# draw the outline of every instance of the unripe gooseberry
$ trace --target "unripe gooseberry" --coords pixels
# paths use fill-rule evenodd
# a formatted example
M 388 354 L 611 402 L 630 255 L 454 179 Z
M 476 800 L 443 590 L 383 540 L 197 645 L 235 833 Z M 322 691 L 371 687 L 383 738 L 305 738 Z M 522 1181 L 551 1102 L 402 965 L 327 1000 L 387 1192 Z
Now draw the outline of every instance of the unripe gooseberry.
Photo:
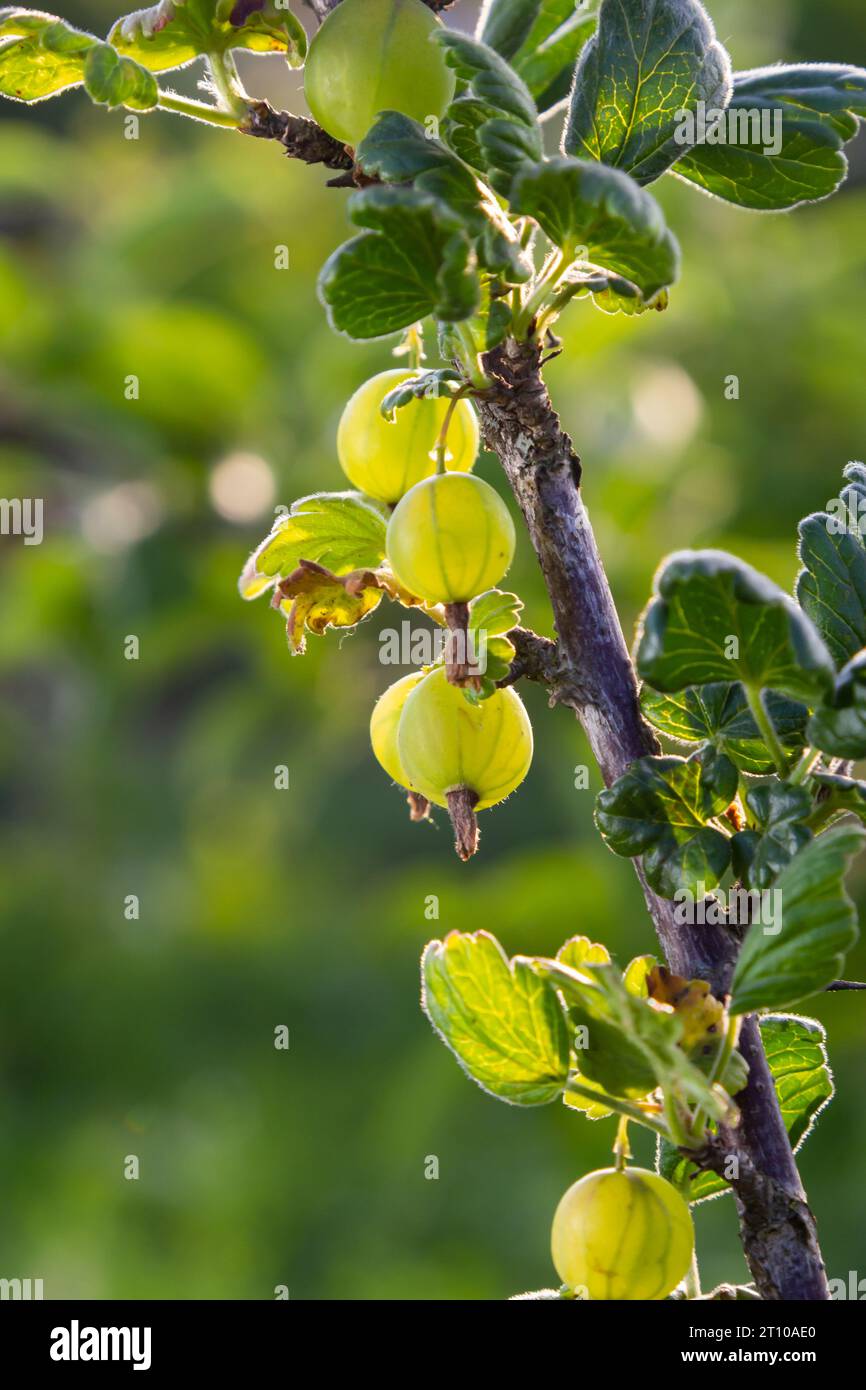
M 694 1247 L 694 1229 L 688 1205 L 674 1187 L 658 1174 L 639 1168 L 616 1169 L 610 1168 L 590 1173 L 570 1187 L 559 1202 L 552 1226 L 552 1260 L 563 1283 L 573 1290 L 584 1290 L 592 1300 L 663 1300 L 677 1285 L 689 1269 Z
M 451 100 L 455 89 L 455 73 L 447 66 L 442 48 L 432 38 L 441 23 L 421 0 L 343 0 L 324 22 L 310 44 L 304 77 L 305 94 L 313 117 L 331 135 L 353 148 L 360 142 L 381 110 L 395 110 L 424 123 L 428 117 L 440 118 Z
M 341 467 L 354 486 L 370 496 L 389 504 L 397 503 L 411 487 L 434 474 L 436 467 L 435 449 L 450 402 L 442 397 L 415 399 L 399 409 L 393 422 L 386 420 L 379 409 L 387 393 L 416 373 L 402 369 L 391 369 L 378 374 L 363 384 L 348 401 L 338 426 L 337 447 Z M 475 411 L 466 399 L 460 399 L 454 408 L 448 426 L 445 456 L 445 469 L 462 472 L 472 470 L 478 452 L 479 432 Z
M 398 724 L 397 741 L 399 761 L 413 788 L 439 807 L 448 806 L 448 793 L 465 788 L 477 798 L 473 808 L 478 811 L 502 801 L 522 782 L 531 764 L 533 745 L 531 724 L 520 697 L 510 688 L 497 690 L 490 697 L 475 704 L 469 702 L 460 688 L 449 683 L 441 666 L 430 672 L 408 695 Z
M 410 592 L 432 604 L 465 602 L 497 584 L 510 566 L 515 546 L 515 529 L 509 511 L 497 492 L 482 479 L 466 473 L 443 473 L 427 479 L 411 488 L 398 504 L 389 521 L 386 539 L 387 558 L 397 578 Z
M 399 757 L 397 742 L 397 730 L 407 698 L 424 678 L 424 672 L 412 672 L 392 684 L 381 696 L 374 707 L 370 723 L 370 736 L 374 754 L 381 766 L 394 782 L 409 790 L 410 784 Z

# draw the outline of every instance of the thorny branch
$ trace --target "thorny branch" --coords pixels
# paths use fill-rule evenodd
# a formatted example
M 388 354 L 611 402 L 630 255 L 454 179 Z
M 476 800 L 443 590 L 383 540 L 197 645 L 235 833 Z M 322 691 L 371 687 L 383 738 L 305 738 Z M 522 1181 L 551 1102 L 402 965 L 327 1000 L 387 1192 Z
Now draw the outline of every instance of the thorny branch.
M 580 719 L 606 783 L 611 784 L 638 757 L 659 751 L 656 738 L 641 716 L 636 679 L 582 496 L 580 463 L 552 405 L 540 371 L 540 348 L 533 342 L 506 341 L 483 360 L 494 387 L 477 398 L 486 443 L 498 456 L 523 514 L 548 589 L 558 636 L 555 654 L 530 642 L 515 657 L 536 671 L 552 663 L 557 682 L 572 691 L 570 703 Z M 737 1098 L 742 1118 L 737 1129 L 722 1134 L 711 1151 L 720 1164 L 723 1151 L 738 1210 L 743 1247 L 759 1292 L 764 1299 L 823 1300 L 829 1296 L 816 1230 L 790 1147 L 755 1017 L 744 1020 L 739 1046 L 750 1067 L 748 1086 Z M 669 966 L 681 975 L 708 979 L 717 995 L 727 994 L 738 943 L 722 926 L 687 927 L 675 921 L 672 904 L 651 892 L 636 861 L 646 900 Z

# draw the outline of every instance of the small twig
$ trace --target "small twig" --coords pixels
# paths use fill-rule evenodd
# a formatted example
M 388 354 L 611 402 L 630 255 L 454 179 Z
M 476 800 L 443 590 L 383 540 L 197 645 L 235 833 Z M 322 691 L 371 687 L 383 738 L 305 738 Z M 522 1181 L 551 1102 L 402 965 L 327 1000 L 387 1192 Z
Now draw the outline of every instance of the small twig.
M 496 683 L 501 688 L 513 685 L 519 680 L 524 679 L 543 684 L 548 687 L 550 706 L 560 704 L 579 712 L 586 699 L 586 692 L 576 668 L 566 660 L 559 644 L 526 628 L 516 627 L 505 634 L 515 647 L 515 654 L 508 673 Z
M 249 118 L 239 128 L 243 134 L 258 138 L 271 139 L 283 145 L 288 156 L 310 164 L 322 163 L 326 168 L 348 171 L 350 175 L 354 168 L 354 159 L 345 145 L 328 134 L 311 119 L 274 110 L 265 100 L 249 103 Z
M 826 986 L 826 992 L 847 991 L 866 991 L 866 983 L 853 981 L 841 980 L 836 980 Z
M 496 683 L 500 688 L 512 685 L 520 678 L 552 685 L 558 676 L 558 648 L 555 642 L 528 629 L 517 627 L 508 631 L 507 636 L 515 648 L 515 655 L 507 675 Z

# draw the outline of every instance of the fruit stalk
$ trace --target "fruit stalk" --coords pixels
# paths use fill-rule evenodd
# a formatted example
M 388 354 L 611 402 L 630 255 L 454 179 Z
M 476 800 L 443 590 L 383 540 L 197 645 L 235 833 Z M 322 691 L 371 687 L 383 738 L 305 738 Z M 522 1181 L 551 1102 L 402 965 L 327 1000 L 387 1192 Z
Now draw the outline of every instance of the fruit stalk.
M 606 783 L 610 785 L 636 758 L 659 751 L 657 740 L 641 716 L 636 677 L 580 490 L 580 463 L 552 405 L 540 371 L 541 347 L 536 343 L 508 340 L 483 358 L 492 387 L 478 402 L 486 444 L 498 455 L 526 521 L 551 600 L 558 637 L 558 699 L 576 710 Z M 827 1300 L 829 1293 L 815 1225 L 792 1154 L 755 1019 L 744 1020 L 739 1046 L 750 1065 L 749 1085 L 738 1097 L 742 1123 L 704 1158 L 708 1166 L 734 1156 L 739 1174 L 732 1179 L 744 1251 L 759 1292 L 764 1299 Z M 688 978 L 707 978 L 715 995 L 726 994 L 737 950 L 737 941 L 722 927 L 704 926 L 699 933 L 675 922 L 672 903 L 657 897 L 648 887 L 635 860 L 649 911 L 670 968 Z
M 471 680 L 470 667 L 474 658 L 474 653 L 470 653 L 469 616 L 469 604 L 464 602 L 446 604 L 444 608 L 446 622 L 449 629 L 444 652 L 446 675 L 449 683 L 459 686 L 464 686 Z
M 447 793 L 447 806 L 455 836 L 455 847 L 460 859 L 466 862 L 477 852 L 479 835 L 477 819 L 474 813 L 473 808 L 478 798 L 475 793 L 465 787 L 460 787 Z

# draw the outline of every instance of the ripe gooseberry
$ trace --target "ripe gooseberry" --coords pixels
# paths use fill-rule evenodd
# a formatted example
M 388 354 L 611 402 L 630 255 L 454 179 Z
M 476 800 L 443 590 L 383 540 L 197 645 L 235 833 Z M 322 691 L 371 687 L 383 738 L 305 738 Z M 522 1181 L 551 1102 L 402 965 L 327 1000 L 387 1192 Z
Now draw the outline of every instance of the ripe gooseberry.
M 412 593 L 432 604 L 465 602 L 497 584 L 509 568 L 515 549 L 515 528 L 507 508 L 497 492 L 486 481 L 469 474 L 452 472 L 433 476 L 413 486 L 399 502 L 390 519 L 386 537 L 386 554 L 397 579 Z
M 402 787 L 409 788 L 410 784 L 399 757 L 397 742 L 398 725 L 408 696 L 424 678 L 424 672 L 412 672 L 392 684 L 380 697 L 373 709 L 370 724 L 370 736 L 374 754 L 379 763 L 392 780 Z
M 454 95 L 455 77 L 440 46 L 431 40 L 440 23 L 422 0 L 343 0 L 324 22 L 310 44 L 304 79 L 305 94 L 313 117 L 329 134 L 354 148 L 368 131 L 379 111 L 394 109 L 423 123 L 430 116 L 440 118 Z
M 552 1229 L 552 1259 L 560 1278 L 571 1290 L 583 1289 L 593 1300 L 657 1301 L 666 1298 L 688 1271 L 694 1247 L 694 1230 L 688 1205 L 672 1185 L 654 1172 L 637 1168 L 618 1169 L 610 1168 L 588 1174 L 568 1189 L 557 1206 Z
M 466 788 L 474 797 L 473 810 L 480 810 L 502 801 L 522 782 L 531 764 L 533 745 L 531 723 L 520 698 L 512 688 L 498 689 L 490 697 L 476 704 L 468 702 L 461 689 L 448 682 L 444 668 L 438 667 L 425 676 L 406 698 L 396 735 L 399 761 L 413 788 L 439 807 L 448 807 L 448 794 Z
M 416 373 L 401 369 L 391 369 L 377 374 L 362 385 L 347 402 L 338 427 L 337 448 L 341 467 L 354 486 L 370 496 L 389 504 L 396 504 L 413 485 L 434 474 L 436 467 L 435 449 L 450 402 L 442 397 L 415 399 L 397 411 L 393 423 L 381 415 L 380 406 L 386 394 Z M 478 453 L 479 432 L 476 414 L 466 399 L 456 403 L 448 425 L 445 460 L 446 470 L 471 471 Z

